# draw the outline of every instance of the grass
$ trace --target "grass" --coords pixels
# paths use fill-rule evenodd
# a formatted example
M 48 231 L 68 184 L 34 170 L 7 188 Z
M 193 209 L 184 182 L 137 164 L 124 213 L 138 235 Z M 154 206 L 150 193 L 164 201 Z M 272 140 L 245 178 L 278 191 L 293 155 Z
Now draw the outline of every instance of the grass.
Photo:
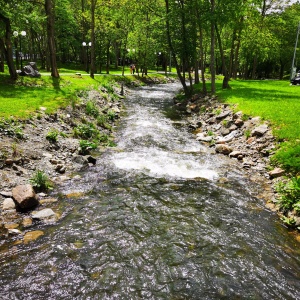
M 242 110 L 244 114 L 255 116 L 260 116 L 262 119 L 271 121 L 274 135 L 280 140 L 287 140 L 291 142 L 300 139 L 300 86 L 290 86 L 289 81 L 269 80 L 261 80 L 249 81 L 237 80 L 230 82 L 231 90 L 221 90 L 221 82 L 217 82 L 217 95 L 227 103 L 233 104 L 237 104 L 236 110 Z
M 222 91 L 221 87 L 222 81 L 217 82 L 217 94 L 224 102 L 236 105 L 235 110 L 241 110 L 244 114 L 252 116 L 260 116 L 263 120 L 267 120 L 271 122 L 273 133 L 279 142 L 277 151 L 271 158 L 271 164 L 275 166 L 280 166 L 286 170 L 291 176 L 297 176 L 300 172 L 300 108 L 300 86 L 291 86 L 288 81 L 270 80 L 256 80 L 250 81 L 237 80 L 229 82 L 232 89 Z
M 110 86 L 112 82 L 117 81 L 131 82 L 137 80 L 137 76 L 129 75 L 129 70 L 127 67 L 124 78 L 121 75 L 121 69 L 111 71 L 110 75 L 103 74 L 95 76 L 94 80 L 87 75 L 83 76 L 77 76 L 76 73 L 87 74 L 84 72 L 80 71 L 80 65 L 65 66 L 60 68 L 61 77 L 58 79 L 53 78 L 47 73 L 41 72 L 41 78 L 20 77 L 15 83 L 10 80 L 7 68 L 4 73 L 0 73 L 0 119 L 3 118 L 15 117 L 25 119 L 37 111 L 41 107 L 46 107 L 46 113 L 53 113 L 59 108 L 65 107 L 74 101 L 74 97 L 79 91 L 91 89 L 100 85 L 105 86 Z M 150 74 L 150 76 L 165 76 L 161 74 Z

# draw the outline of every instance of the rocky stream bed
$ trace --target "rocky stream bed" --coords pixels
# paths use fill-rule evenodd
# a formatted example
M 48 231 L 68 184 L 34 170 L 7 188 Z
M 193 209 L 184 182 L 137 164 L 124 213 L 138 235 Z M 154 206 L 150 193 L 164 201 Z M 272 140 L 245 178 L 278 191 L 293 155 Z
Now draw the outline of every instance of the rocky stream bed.
M 86 112 L 87 102 L 92 102 L 101 114 L 106 115 L 113 112 L 114 117 L 108 120 L 109 124 L 97 124 L 95 128 L 99 131 L 102 136 L 112 137 L 114 125 L 122 110 L 122 98 L 119 86 L 116 86 L 112 95 L 104 88 L 83 93 L 77 102 L 53 114 L 48 114 L 46 107 L 40 107 L 34 116 L 24 121 L 16 120 L 5 121 L 1 123 L 0 134 L 0 179 L 1 183 L 0 194 L 0 233 L 2 244 L 8 239 L 12 238 L 18 241 L 26 243 L 39 237 L 43 232 L 35 229 L 35 224 L 44 223 L 49 224 L 57 222 L 66 212 L 59 210 L 58 198 L 51 196 L 52 191 L 39 191 L 30 184 L 30 179 L 39 170 L 45 173 L 53 184 L 54 189 L 71 179 L 81 180 L 78 171 L 88 168 L 92 168 L 97 162 L 97 156 L 106 147 L 100 146 L 94 155 L 87 152 L 82 154 L 79 143 L 80 139 L 75 133 L 77 128 L 83 124 L 95 123 L 95 116 Z M 276 200 L 273 186 L 278 177 L 283 175 L 284 171 L 278 168 L 272 171 L 268 171 L 269 159 L 275 148 L 275 141 L 268 122 L 264 122 L 258 117 L 244 116 L 242 112 L 233 113 L 233 108 L 225 104 L 220 103 L 216 97 L 196 95 L 184 104 L 184 108 L 187 113 L 186 124 L 194 134 L 199 143 L 203 143 L 220 155 L 226 155 L 240 162 L 252 181 L 265 182 L 265 189 L 260 196 L 266 201 L 268 208 L 277 211 L 275 204 Z M 46 138 L 50 131 L 59 133 L 56 141 Z M 124 87 L 124 93 L 130 93 L 130 89 Z M 175 101 L 175 105 L 183 106 Z M 300 224 L 300 218 L 296 221 Z

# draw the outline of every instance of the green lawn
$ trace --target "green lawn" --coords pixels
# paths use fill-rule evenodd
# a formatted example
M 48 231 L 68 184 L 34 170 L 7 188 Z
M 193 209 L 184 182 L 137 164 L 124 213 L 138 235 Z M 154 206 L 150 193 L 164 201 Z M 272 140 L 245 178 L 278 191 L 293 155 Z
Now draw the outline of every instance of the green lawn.
M 253 116 L 259 116 L 266 120 L 270 120 L 274 130 L 274 134 L 280 139 L 294 141 L 300 138 L 300 86 L 291 86 L 288 81 L 270 80 L 261 80 L 249 81 L 238 80 L 230 82 L 231 90 L 221 90 L 221 82 L 217 82 L 217 95 L 227 103 L 233 104 L 237 104 L 237 110 L 242 110 L 246 114 Z

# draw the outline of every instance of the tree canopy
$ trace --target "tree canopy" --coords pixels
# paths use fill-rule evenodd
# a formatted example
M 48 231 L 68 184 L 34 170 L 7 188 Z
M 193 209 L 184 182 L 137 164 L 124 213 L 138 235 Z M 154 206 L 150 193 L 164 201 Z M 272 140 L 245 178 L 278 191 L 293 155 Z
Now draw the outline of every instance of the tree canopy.
M 186 94 L 191 93 L 193 80 L 200 83 L 199 74 L 201 74 L 203 92 L 207 92 L 205 74 L 211 74 L 211 91 L 214 92 L 214 82 L 216 73 L 224 75 L 223 89 L 229 87 L 229 78 L 281 78 L 290 73 L 298 25 L 300 21 L 300 1 L 276 0 L 118 0 L 0 0 L 0 71 L 3 72 L 6 61 L 12 79 L 16 79 L 22 58 L 34 61 L 39 61 L 41 68 L 51 72 L 51 76 L 58 77 L 57 63 L 77 62 L 85 65 L 86 70 L 93 76 L 97 71 L 109 73 L 111 66 L 118 67 L 135 63 L 139 75 L 145 75 L 150 68 L 167 72 L 171 66 L 175 67 Z M 296 61 L 296 67 L 300 70 L 300 63 Z M 21 31 L 26 31 L 26 36 L 20 35 Z M 195 77 L 190 75 L 195 71 Z

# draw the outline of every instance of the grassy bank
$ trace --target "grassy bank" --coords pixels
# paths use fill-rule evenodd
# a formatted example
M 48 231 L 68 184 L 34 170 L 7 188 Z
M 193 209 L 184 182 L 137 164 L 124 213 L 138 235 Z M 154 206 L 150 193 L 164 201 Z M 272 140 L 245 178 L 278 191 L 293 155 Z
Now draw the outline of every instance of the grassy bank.
M 259 116 L 264 120 L 270 121 L 273 129 L 273 133 L 278 141 L 278 150 L 272 158 L 272 162 L 282 167 L 292 175 L 299 175 L 300 171 L 300 117 L 300 86 L 291 86 L 288 81 L 270 80 L 259 80 L 249 81 L 238 80 L 229 82 L 232 89 L 228 90 L 221 90 L 221 82 L 218 82 L 218 88 L 217 95 L 227 103 L 236 105 L 236 110 L 241 110 L 245 114 L 252 116 Z
M 96 75 L 94 80 L 87 75 L 77 76 L 73 71 L 69 74 L 65 73 L 58 79 L 52 78 L 49 74 L 44 75 L 40 78 L 21 77 L 15 82 L 11 82 L 8 74 L 0 74 L 0 119 L 3 118 L 15 117 L 20 118 L 27 118 L 38 109 L 42 106 L 47 108 L 47 113 L 51 113 L 60 108 L 66 106 L 75 99 L 78 92 L 100 86 L 110 85 L 114 82 L 127 82 L 138 81 L 142 82 L 145 78 L 129 75 L 122 77 L 120 72 L 109 75 Z M 157 74 L 152 74 L 147 77 L 148 78 L 152 76 L 159 77 L 163 77 L 163 75 Z

